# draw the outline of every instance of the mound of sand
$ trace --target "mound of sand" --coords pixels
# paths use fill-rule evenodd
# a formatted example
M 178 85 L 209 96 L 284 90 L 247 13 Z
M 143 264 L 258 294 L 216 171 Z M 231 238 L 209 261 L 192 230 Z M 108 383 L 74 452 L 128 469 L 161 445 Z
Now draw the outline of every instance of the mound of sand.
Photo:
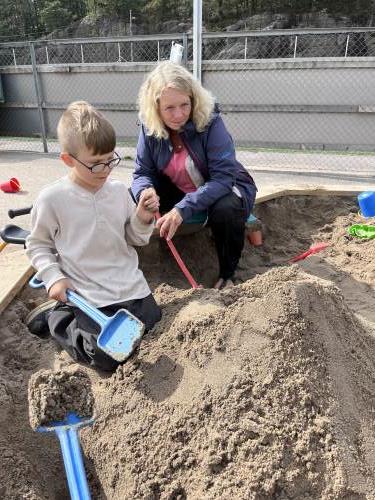
M 78 368 L 74 368 L 70 370 L 60 370 L 56 372 L 51 370 L 41 370 L 32 375 L 29 381 L 28 388 L 29 412 L 30 424 L 33 429 L 43 426 L 47 426 L 52 423 L 63 422 L 69 413 L 74 412 L 79 418 L 91 418 L 94 413 L 94 401 L 90 379 L 84 371 Z
M 117 370 L 116 374 L 97 388 L 98 418 L 93 428 L 83 435 L 84 449 L 95 467 L 95 473 L 108 499 L 203 498 L 267 499 L 370 498 L 375 497 L 374 462 L 374 408 L 375 382 L 374 375 L 375 341 L 373 333 L 354 317 L 337 288 L 328 282 L 310 277 L 293 267 L 275 270 L 233 289 L 219 293 L 212 291 L 177 291 L 165 286 L 158 290 L 164 313 L 162 321 L 150 336 L 144 338 L 138 357 Z M 95 497 L 102 497 L 98 489 Z
M 160 499 L 216 499 L 373 500 L 375 496 L 374 476 L 375 458 L 374 404 L 375 396 L 375 289 L 374 243 L 347 236 L 348 225 L 366 222 L 359 216 L 355 198 L 289 197 L 264 203 L 255 209 L 264 226 L 264 246 L 255 249 L 246 243 L 237 278 L 238 287 L 221 292 L 210 290 L 188 290 L 188 284 L 162 240 L 140 250 L 141 265 L 163 308 L 163 319 L 153 332 L 144 336 L 138 353 L 111 377 L 81 367 L 90 378 L 96 402 L 97 419 L 94 426 L 80 431 L 90 485 L 95 500 Z M 45 292 L 26 289 L 2 314 L 0 328 L 0 499 L 64 500 L 68 497 L 58 441 L 54 435 L 33 432 L 29 425 L 27 389 L 28 378 L 39 369 L 77 369 L 77 365 L 58 349 L 52 340 L 39 340 L 29 335 L 23 322 L 28 310 L 45 299 Z M 208 231 L 187 237 L 176 238 L 175 244 L 196 280 L 209 287 L 216 277 L 217 267 L 214 245 Z M 329 248 L 291 267 L 288 262 L 291 258 L 318 241 L 328 242 Z

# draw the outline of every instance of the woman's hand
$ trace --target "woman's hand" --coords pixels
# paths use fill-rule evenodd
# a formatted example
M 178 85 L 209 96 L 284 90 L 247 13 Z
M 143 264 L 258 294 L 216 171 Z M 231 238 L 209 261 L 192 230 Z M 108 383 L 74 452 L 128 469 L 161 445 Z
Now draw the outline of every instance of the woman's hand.
M 49 298 L 57 300 L 61 302 L 67 302 L 66 291 L 69 287 L 69 289 L 73 289 L 72 285 L 68 279 L 64 278 L 64 279 L 59 280 L 51 286 L 48 292 Z
M 159 208 L 159 197 L 156 192 L 155 189 L 150 187 L 142 191 L 139 200 L 136 210 L 136 214 L 141 221 L 148 224 L 154 219 L 155 212 L 157 212 Z
M 157 220 L 156 226 L 160 229 L 160 237 L 164 237 L 168 240 L 172 239 L 177 229 L 183 221 L 183 220 L 179 212 L 175 207 L 172 210 L 165 214 Z

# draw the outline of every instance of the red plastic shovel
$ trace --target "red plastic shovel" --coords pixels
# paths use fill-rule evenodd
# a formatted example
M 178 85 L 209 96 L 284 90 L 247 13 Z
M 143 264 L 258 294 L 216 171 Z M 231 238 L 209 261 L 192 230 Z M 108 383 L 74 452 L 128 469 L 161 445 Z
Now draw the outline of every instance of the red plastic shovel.
M 171 240 L 169 240 L 165 237 L 166 242 L 170 250 L 181 270 L 187 279 L 192 288 L 197 289 L 195 288 L 200 288 L 196 281 L 195 281 L 193 277 L 188 270 L 179 254 L 175 246 Z M 157 211 L 155 215 L 157 220 L 160 218 L 160 213 L 158 212 Z
M 329 244 L 327 243 L 322 242 L 311 246 L 307 251 L 292 258 L 289 262 L 292 263 L 299 261 L 304 259 L 310 255 L 317 253 L 323 250 L 329 246 Z

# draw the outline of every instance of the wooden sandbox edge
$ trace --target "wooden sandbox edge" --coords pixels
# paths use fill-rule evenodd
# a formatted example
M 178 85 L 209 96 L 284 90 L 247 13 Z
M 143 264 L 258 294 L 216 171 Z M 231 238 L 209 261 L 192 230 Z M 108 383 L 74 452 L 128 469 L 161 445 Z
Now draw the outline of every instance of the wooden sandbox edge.
M 342 186 L 328 186 L 330 187 L 319 185 L 304 186 L 292 185 L 275 186 L 268 188 L 263 188 L 259 189 L 255 203 L 257 204 L 284 196 L 299 195 L 308 195 L 315 196 L 330 195 L 335 196 L 356 195 L 364 191 L 368 191 L 375 190 L 375 186 L 363 185 L 365 186 L 352 185 L 348 185 Z
M 7 245 L 0 253 L 0 274 L 1 278 L 0 283 L 0 312 L 1 314 L 4 310 L 23 287 L 32 275 L 34 271 L 23 249 L 14 249 L 13 245 Z

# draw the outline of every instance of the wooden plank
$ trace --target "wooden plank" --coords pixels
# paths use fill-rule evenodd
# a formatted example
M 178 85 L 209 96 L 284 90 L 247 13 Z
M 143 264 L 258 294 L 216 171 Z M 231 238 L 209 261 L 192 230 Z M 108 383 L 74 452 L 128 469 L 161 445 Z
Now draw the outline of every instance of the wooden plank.
M 302 187 L 297 185 L 288 185 L 286 186 L 276 186 L 264 188 L 259 190 L 256 199 L 255 204 L 259 204 L 263 202 L 285 196 L 296 196 L 300 195 L 323 196 L 331 195 L 334 196 L 355 196 L 364 191 L 370 191 L 371 187 L 367 185 L 358 187 L 358 185 L 332 186 L 327 187 L 320 185 L 312 185 L 308 186 L 306 185 Z M 373 189 L 375 190 L 375 185 Z
M 24 249 L 20 249 L 11 245 L 7 245 L 0 254 L 0 313 L 4 310 L 23 287 L 34 272 L 29 260 L 26 256 Z

